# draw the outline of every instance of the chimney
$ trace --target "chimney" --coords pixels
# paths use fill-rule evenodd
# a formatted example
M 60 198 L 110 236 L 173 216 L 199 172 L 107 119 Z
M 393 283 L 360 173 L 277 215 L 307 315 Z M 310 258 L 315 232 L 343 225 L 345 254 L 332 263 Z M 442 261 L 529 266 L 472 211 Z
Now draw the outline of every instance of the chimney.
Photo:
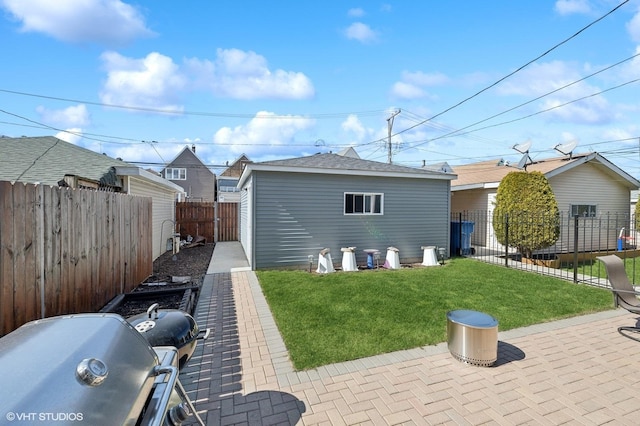
M 191 149 L 194 154 L 196 152 L 196 148 L 195 144 L 192 144 Z
M 425 167 L 426 165 L 426 160 L 423 159 L 422 162 L 422 167 Z

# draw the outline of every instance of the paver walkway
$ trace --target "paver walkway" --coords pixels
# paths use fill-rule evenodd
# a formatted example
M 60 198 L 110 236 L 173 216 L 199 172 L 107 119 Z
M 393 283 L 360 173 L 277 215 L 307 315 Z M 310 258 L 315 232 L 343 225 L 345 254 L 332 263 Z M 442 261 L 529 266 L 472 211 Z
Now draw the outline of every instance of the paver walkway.
M 618 326 L 634 324 L 639 318 L 620 309 L 499 333 L 498 360 L 493 367 L 486 368 L 467 365 L 452 358 L 444 344 L 393 353 L 324 367 L 304 372 L 294 372 L 279 334 L 254 274 L 246 268 L 230 266 L 229 272 L 216 271 L 205 279 L 196 316 L 199 326 L 212 328 L 211 338 L 200 343 L 189 364 L 181 374 L 181 379 L 202 418 L 209 425 L 243 424 L 250 425 L 426 425 L 436 424 L 467 425 L 495 424 L 500 425 L 603 425 L 640 425 L 640 343 L 621 336 L 616 330 Z

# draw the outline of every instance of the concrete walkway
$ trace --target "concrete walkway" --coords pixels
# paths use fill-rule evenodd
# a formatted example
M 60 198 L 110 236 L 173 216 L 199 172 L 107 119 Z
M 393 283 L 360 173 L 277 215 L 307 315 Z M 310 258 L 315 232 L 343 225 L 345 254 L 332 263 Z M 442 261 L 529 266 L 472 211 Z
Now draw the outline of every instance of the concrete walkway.
M 201 328 L 211 328 L 211 337 L 200 344 L 180 378 L 204 421 L 209 425 L 484 425 L 560 425 L 640 425 L 640 343 L 621 336 L 616 330 L 618 326 L 635 324 L 639 318 L 620 309 L 499 333 L 498 360 L 493 367 L 485 368 L 463 364 L 452 358 L 445 343 L 336 364 L 304 372 L 295 372 L 254 273 L 250 271 L 240 243 L 217 243 L 198 303 L 196 318 Z

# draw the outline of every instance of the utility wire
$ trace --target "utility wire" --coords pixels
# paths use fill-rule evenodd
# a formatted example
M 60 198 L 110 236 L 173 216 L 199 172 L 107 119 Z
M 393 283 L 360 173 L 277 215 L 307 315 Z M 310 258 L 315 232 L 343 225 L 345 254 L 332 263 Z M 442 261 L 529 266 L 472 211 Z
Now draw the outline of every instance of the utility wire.
M 620 84 L 564 103 L 521 117 L 514 119 L 493 124 L 463 132 L 462 131 L 507 113 L 571 86 L 575 84 L 609 69 L 615 66 L 619 65 L 640 55 L 640 53 L 605 68 L 581 79 L 573 82 L 540 96 L 487 118 L 437 137 L 421 141 L 414 141 L 419 143 L 410 146 L 401 150 L 411 149 L 425 144 L 431 142 L 449 137 L 460 136 L 464 136 L 478 131 L 513 123 L 519 121 L 566 106 L 570 104 L 584 100 L 640 81 L 640 78 L 628 81 Z
M 406 132 L 446 113 L 474 98 L 486 91 L 494 87 L 503 81 L 519 72 L 536 61 L 540 59 L 559 47 L 576 37 L 583 32 L 603 19 L 614 12 L 630 0 L 624 0 L 624 1 L 604 15 L 592 22 L 575 33 L 546 51 L 495 82 L 441 112 L 436 114 L 422 122 L 400 131 L 394 134 L 393 136 Z
M 146 112 L 150 112 L 166 114 L 202 116 L 228 118 L 291 119 L 328 119 L 346 117 L 355 114 L 361 116 L 379 115 L 388 111 L 386 110 L 378 110 L 338 113 L 303 114 L 291 115 L 264 115 L 231 113 L 208 112 L 190 111 L 160 109 L 156 108 L 131 106 L 112 104 L 58 97 L 30 93 L 5 89 L 0 88 L 0 92 L 8 93 L 17 95 L 34 97 L 59 101 L 84 104 L 112 108 Z
M 489 117 L 466 126 L 459 129 L 455 132 L 447 134 L 455 136 L 457 133 L 500 116 L 537 101 L 547 96 L 551 95 L 590 78 L 603 72 L 620 65 L 637 57 L 640 56 L 640 52 L 634 55 L 618 62 L 577 80 L 551 91 L 530 100 L 508 109 Z M 462 135 L 469 133 L 462 133 Z

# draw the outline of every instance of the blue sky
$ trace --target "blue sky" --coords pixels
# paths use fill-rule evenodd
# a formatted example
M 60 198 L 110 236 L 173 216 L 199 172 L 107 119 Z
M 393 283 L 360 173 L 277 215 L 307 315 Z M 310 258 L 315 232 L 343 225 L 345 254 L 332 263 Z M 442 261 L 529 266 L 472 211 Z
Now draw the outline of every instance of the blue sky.
M 535 160 L 559 155 L 554 146 L 577 141 L 576 153 L 597 151 L 636 178 L 640 178 L 639 77 L 640 73 L 640 0 L 573 0 L 428 2 L 424 1 L 357 2 L 249 1 L 224 2 L 196 0 L 186 2 L 97 0 L 0 0 L 0 51 L 4 60 L 0 72 L 0 134 L 13 137 L 51 135 L 93 150 L 158 169 L 188 145 L 195 144 L 198 156 L 208 165 L 223 165 L 245 154 L 253 161 L 287 158 L 354 147 L 362 158 L 388 162 L 388 136 L 391 121 L 392 162 L 409 166 L 444 162 L 454 165 L 500 158 L 517 163 L 521 156 L 512 146 L 531 140 L 530 156 Z

